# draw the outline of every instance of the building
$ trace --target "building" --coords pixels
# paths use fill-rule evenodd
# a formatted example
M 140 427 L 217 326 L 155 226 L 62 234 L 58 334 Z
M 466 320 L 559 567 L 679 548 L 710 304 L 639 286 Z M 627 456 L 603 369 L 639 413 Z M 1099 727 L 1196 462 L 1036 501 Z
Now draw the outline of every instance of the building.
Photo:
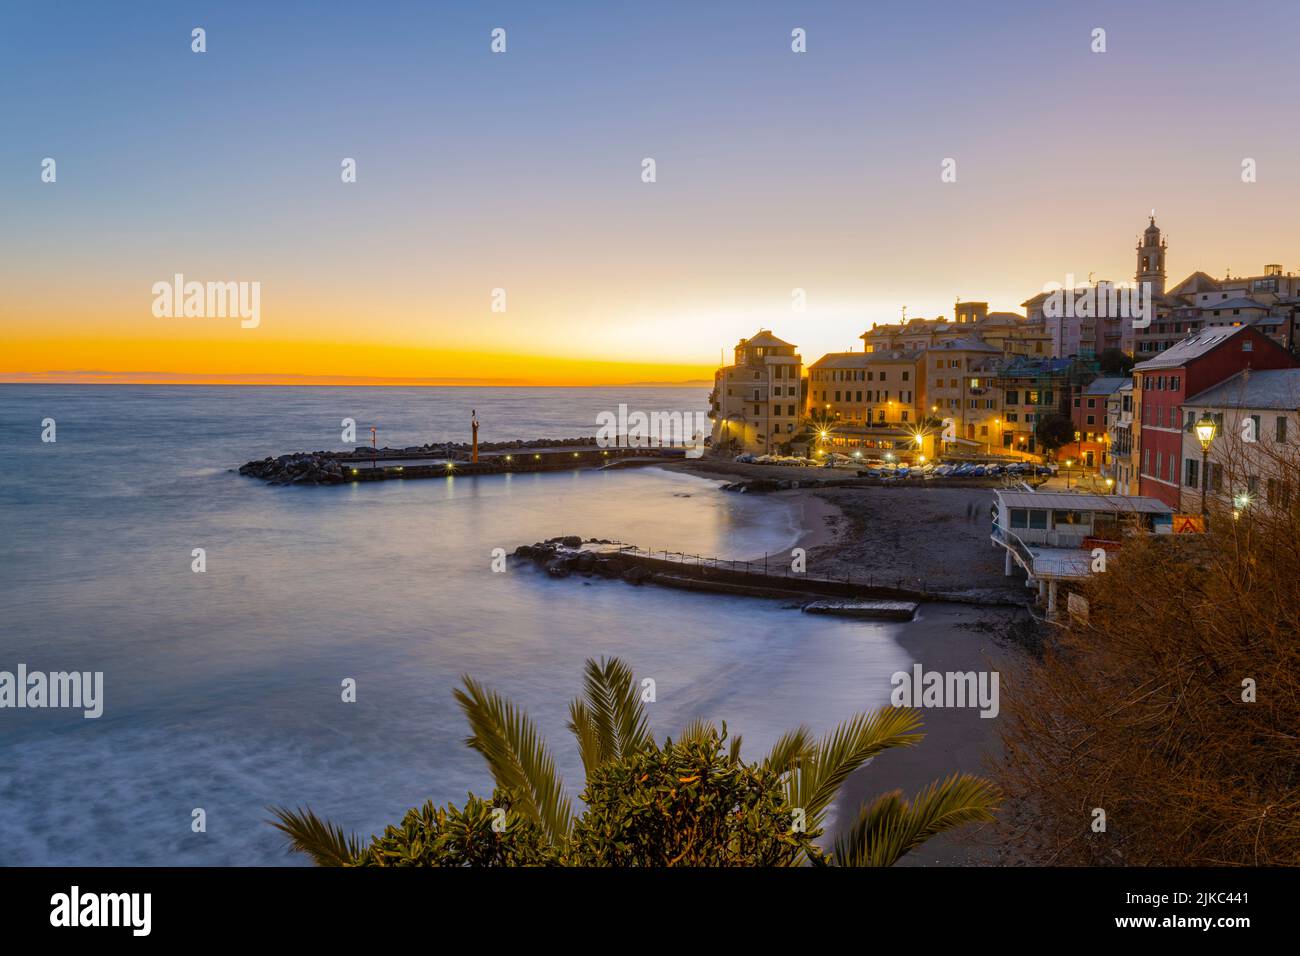
M 1203 328 L 1251 324 L 1288 350 L 1300 351 L 1300 276 L 1284 271 L 1280 264 L 1267 264 L 1260 275 L 1215 279 L 1203 271 L 1196 271 L 1171 288 L 1167 287 L 1167 261 L 1169 245 L 1153 215 L 1137 243 L 1134 282 L 1143 292 L 1142 302 L 1150 292 L 1150 310 L 1139 317 L 1122 307 L 1123 291 L 1112 282 L 1103 281 L 1069 290 L 1070 296 L 1097 302 L 1094 309 L 1085 311 L 1052 309 L 1049 305 L 1060 300 L 1045 291 L 1022 303 L 1029 323 L 1043 323 L 1049 338 L 1052 357 L 1094 357 L 1109 349 L 1118 349 L 1140 360 L 1155 355 Z
M 928 417 L 943 422 L 944 443 L 948 451 L 989 454 L 1000 454 L 1004 448 L 1002 422 L 1002 393 L 995 383 L 998 369 L 1004 360 L 1000 349 L 973 336 L 948 339 L 921 352 L 923 390 L 920 395 L 920 406 Z
M 1012 576 L 1017 565 L 1027 573 L 1026 585 L 1038 587 L 1039 603 L 1045 605 L 1049 620 L 1058 617 L 1058 587 L 1081 583 L 1093 572 L 1099 547 L 1104 554 L 1120 543 L 1125 535 L 1140 532 L 1168 533 L 1172 528 L 1172 510 L 1166 503 L 1152 498 L 1074 493 L 1045 493 L 1008 490 L 994 491 L 992 541 L 1005 549 L 1005 575 Z
M 1137 477 L 1136 460 L 1133 450 L 1133 381 L 1129 377 L 1118 390 L 1108 396 L 1106 418 L 1108 436 L 1109 458 L 1108 468 L 1103 477 L 1110 477 L 1114 483 L 1112 488 L 1115 493 L 1123 495 L 1137 495 L 1140 489 Z
M 1006 356 L 1047 357 L 1051 355 L 1051 338 L 1041 321 L 1031 321 L 1014 312 L 989 312 L 987 302 L 959 301 L 954 306 L 955 319 L 951 322 L 942 316 L 936 319 L 916 318 L 895 324 L 875 325 L 861 336 L 866 351 L 900 349 L 913 350 L 933 347 L 955 339 L 976 339 L 993 346 Z
M 1097 378 L 1074 389 L 1070 411 L 1075 430 L 1075 441 L 1066 450 L 1069 455 L 1082 468 L 1095 471 L 1104 475 L 1108 473 L 1110 464 L 1110 437 L 1107 425 L 1107 404 L 1112 395 L 1118 395 L 1120 389 L 1131 381 L 1127 376 L 1121 377 L 1107 376 Z
M 1189 336 L 1154 357 L 1136 365 L 1133 370 L 1134 448 L 1137 453 L 1140 495 L 1158 498 L 1174 507 L 1179 507 L 1184 455 L 1184 429 L 1187 425 L 1182 409 L 1187 396 L 1197 395 L 1246 368 L 1257 370 L 1295 367 L 1298 363 L 1288 351 L 1250 325 L 1208 328 Z
M 734 365 L 720 367 L 715 374 L 714 388 L 710 394 L 710 417 L 713 421 L 712 447 L 738 452 L 771 453 L 792 442 L 800 425 L 804 400 L 802 393 L 802 361 L 795 346 L 776 337 L 769 330 L 761 330 L 751 338 L 741 339 L 734 349 Z
M 1290 508 L 1297 500 L 1295 482 L 1300 469 L 1300 367 L 1258 371 L 1246 369 L 1185 400 L 1183 430 L 1181 511 L 1191 513 L 1202 511 L 1202 487 L 1206 488 L 1208 497 L 1236 510 L 1246 507 Z M 1204 416 L 1212 418 L 1219 429 L 1206 457 L 1208 474 L 1202 475 L 1202 448 L 1192 426 Z
M 1037 423 L 1042 416 L 1052 413 L 1068 415 L 1068 401 L 1075 363 L 1069 359 L 1029 359 L 1017 358 L 1001 366 L 993 378 L 994 385 L 1001 390 L 1003 407 L 1002 419 L 1004 448 L 1024 454 L 1035 454 L 1039 452 L 1036 435 Z
M 827 434 L 814 446 L 824 450 L 870 457 L 933 454 L 933 439 L 925 425 L 921 371 L 922 351 L 897 349 L 871 352 L 830 353 L 815 362 L 808 368 L 806 416 L 828 422 Z

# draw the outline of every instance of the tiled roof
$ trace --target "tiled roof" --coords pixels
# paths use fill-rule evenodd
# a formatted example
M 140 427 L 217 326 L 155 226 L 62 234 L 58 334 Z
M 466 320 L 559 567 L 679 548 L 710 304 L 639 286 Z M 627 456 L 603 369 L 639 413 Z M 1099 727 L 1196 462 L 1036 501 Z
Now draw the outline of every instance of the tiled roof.
M 767 330 L 760 330 L 758 333 L 742 342 L 743 347 L 760 346 L 765 346 L 796 347 L 791 344 L 780 339 Z
M 962 337 L 941 342 L 927 348 L 923 351 L 960 350 L 1001 353 L 1001 349 L 984 342 L 978 338 Z
M 1205 354 L 1221 345 L 1231 337 L 1242 333 L 1248 326 L 1212 327 L 1201 330 L 1176 343 L 1154 357 L 1136 365 L 1133 371 L 1144 371 L 1163 368 L 1179 367 Z
M 868 364 L 892 361 L 907 361 L 916 362 L 919 352 L 896 349 L 886 351 L 829 353 L 810 365 L 808 369 L 849 368 L 860 368 Z
M 1088 395 L 1109 395 L 1121 389 L 1126 383 L 1131 384 L 1131 378 L 1117 376 L 1111 377 L 1098 377 L 1086 387 L 1083 394 Z
M 1300 368 L 1287 369 L 1246 371 L 1239 372 L 1220 383 L 1186 400 L 1184 404 L 1223 408 L 1300 410 Z

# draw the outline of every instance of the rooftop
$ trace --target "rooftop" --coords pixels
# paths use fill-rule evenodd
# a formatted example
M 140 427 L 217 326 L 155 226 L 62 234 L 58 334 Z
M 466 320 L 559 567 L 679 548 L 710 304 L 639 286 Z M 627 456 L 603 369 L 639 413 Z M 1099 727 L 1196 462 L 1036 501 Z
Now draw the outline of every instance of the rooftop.
M 960 350 L 986 352 L 1001 354 L 1002 350 L 979 339 L 968 337 L 961 337 L 944 341 L 923 350 L 925 351 Z
M 1221 345 L 1232 337 L 1244 333 L 1248 327 L 1243 325 L 1230 327 L 1214 327 L 1203 329 L 1178 342 L 1152 358 L 1133 366 L 1135 371 L 1145 371 L 1166 368 L 1174 368 L 1182 366 L 1206 354 Z
M 817 370 L 833 368 L 860 368 L 868 364 L 893 361 L 916 362 L 919 352 L 893 348 L 893 350 L 866 352 L 849 352 L 829 353 L 807 367 L 811 370 Z
M 748 347 L 755 346 L 766 347 L 770 346 L 795 348 L 794 345 L 778 338 L 768 330 L 760 329 L 755 335 L 747 339 L 743 339 L 738 343 L 738 347 Z
M 1232 309 L 1251 309 L 1268 310 L 1269 306 L 1247 297 L 1236 297 L 1218 302 L 1207 303 L 1204 308 L 1209 310 Z
M 1003 506 L 1011 508 L 1046 509 L 1068 511 L 1083 511 L 1113 513 L 1172 514 L 1174 509 L 1158 499 L 1138 496 L 1086 494 L 1063 492 L 1043 493 L 999 490 L 994 492 Z
M 1131 385 L 1131 378 L 1118 376 L 1113 377 L 1098 377 L 1085 388 L 1083 394 L 1088 395 L 1109 395 L 1121 389 L 1127 384 Z
M 1223 408 L 1300 410 L 1300 368 L 1251 371 L 1244 370 L 1193 397 L 1186 399 L 1184 404 Z

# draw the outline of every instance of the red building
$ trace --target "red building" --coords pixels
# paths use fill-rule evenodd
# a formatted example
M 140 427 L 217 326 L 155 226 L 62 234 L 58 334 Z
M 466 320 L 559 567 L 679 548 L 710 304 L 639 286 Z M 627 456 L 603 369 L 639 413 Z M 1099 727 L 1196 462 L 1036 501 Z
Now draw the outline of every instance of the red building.
M 1056 458 L 1072 458 L 1082 470 L 1099 471 L 1109 466 L 1107 423 L 1107 400 L 1129 382 L 1128 376 L 1101 376 L 1086 385 L 1079 385 L 1074 388 L 1071 403 L 1071 416 L 1075 431 L 1074 441 L 1060 450 Z
M 1133 443 L 1141 495 L 1157 498 L 1173 507 L 1180 508 L 1183 434 L 1193 423 L 1186 421 L 1182 406 L 1185 398 L 1202 392 L 1246 368 L 1259 370 L 1296 367 L 1300 363 L 1285 349 L 1251 326 L 1208 327 L 1178 342 L 1156 356 L 1133 367 L 1134 428 L 1138 431 Z

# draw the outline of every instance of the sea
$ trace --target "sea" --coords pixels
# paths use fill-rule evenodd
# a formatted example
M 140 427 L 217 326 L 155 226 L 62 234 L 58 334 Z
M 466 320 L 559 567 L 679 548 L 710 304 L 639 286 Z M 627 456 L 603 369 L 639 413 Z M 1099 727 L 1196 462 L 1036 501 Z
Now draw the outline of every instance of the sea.
M 301 863 L 270 823 L 270 806 L 306 807 L 365 837 L 397 822 L 408 807 L 490 795 L 493 782 L 481 757 L 466 747 L 467 726 L 451 695 L 467 674 L 521 705 L 537 721 L 576 805 L 582 765 L 565 723 L 588 657 L 618 656 L 655 689 L 648 719 L 660 740 L 697 718 L 713 719 L 743 737 L 742 754 L 757 760 L 785 730 L 804 724 L 822 733 L 855 712 L 887 703 L 890 675 L 912 663 L 897 641 L 905 626 L 806 616 L 785 603 L 664 590 L 605 580 L 553 579 L 509 557 L 504 572 L 492 571 L 493 551 L 570 533 L 689 553 L 744 559 L 789 550 L 800 535 L 799 515 L 786 500 L 722 492 L 717 481 L 651 467 L 279 488 L 236 473 L 245 461 L 293 451 L 342 448 L 344 419 L 354 420 L 361 443 L 375 426 L 381 447 L 468 440 L 471 410 L 477 411 L 483 441 L 590 436 L 602 411 L 705 411 L 705 388 L 460 388 L 59 385 L 0 385 L 0 433 L 7 460 L 0 486 L 0 670 L 102 672 L 102 716 L 89 719 L 76 709 L 0 709 L 0 865 L 277 865 Z

